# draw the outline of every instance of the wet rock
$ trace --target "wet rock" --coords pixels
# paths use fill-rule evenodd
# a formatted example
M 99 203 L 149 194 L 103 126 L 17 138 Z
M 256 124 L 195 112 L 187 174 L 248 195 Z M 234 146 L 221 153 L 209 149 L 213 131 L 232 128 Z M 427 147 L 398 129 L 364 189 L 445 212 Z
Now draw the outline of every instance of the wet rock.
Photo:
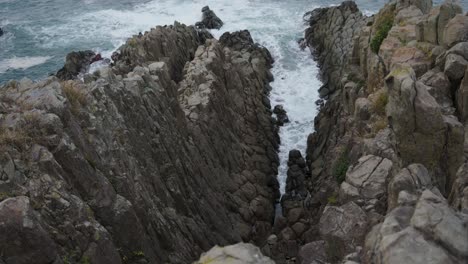
M 198 261 L 194 262 L 194 264 L 199 264 L 208 263 L 219 264 L 231 262 L 231 263 L 256 264 L 274 264 L 274 262 L 269 258 L 263 255 L 258 248 L 251 244 L 241 243 L 234 245 L 223 247 L 216 246 L 209 251 L 203 254 Z
M 207 6 L 206 6 L 202 8 L 202 13 L 203 13 L 202 17 L 202 21 L 196 23 L 195 25 L 196 27 L 201 29 L 205 28 L 210 29 L 220 29 L 223 25 L 224 24 L 222 20 Z
M 288 167 L 287 177 L 286 184 L 286 196 L 291 198 L 296 197 L 300 197 L 300 199 L 305 199 L 307 192 L 305 185 L 305 179 L 307 172 L 305 165 L 305 160 L 304 160 L 300 151 L 296 150 L 292 150 L 289 152 Z
M 85 73 L 92 61 L 96 54 L 92 50 L 82 51 L 68 53 L 66 57 L 66 61 L 64 67 L 57 72 L 56 76 L 62 80 L 70 80 L 76 78 L 81 72 L 81 74 Z
M 276 114 L 277 118 L 277 125 L 279 126 L 283 126 L 284 124 L 289 122 L 289 118 L 288 118 L 287 114 L 282 105 L 276 105 L 273 110 L 273 113 Z

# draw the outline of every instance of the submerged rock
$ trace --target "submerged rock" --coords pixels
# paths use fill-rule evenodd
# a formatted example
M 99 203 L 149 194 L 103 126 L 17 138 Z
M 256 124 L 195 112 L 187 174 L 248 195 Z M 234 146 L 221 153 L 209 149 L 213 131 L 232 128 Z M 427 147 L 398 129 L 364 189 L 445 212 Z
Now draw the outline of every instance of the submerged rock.
M 202 17 L 202 21 L 196 23 L 195 26 L 200 29 L 205 29 L 203 28 L 210 29 L 220 29 L 223 25 L 224 24 L 222 20 L 207 6 L 206 6 L 202 8 L 202 13 L 203 13 Z

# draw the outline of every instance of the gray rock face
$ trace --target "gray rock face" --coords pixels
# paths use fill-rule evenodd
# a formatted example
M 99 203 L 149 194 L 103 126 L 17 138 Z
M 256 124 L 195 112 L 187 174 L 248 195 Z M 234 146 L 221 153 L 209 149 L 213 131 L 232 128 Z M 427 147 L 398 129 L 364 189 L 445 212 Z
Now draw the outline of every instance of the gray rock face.
M 370 155 L 359 158 L 358 164 L 349 168 L 346 174 L 346 183 L 358 189 L 360 196 L 367 199 L 380 198 L 386 192 L 387 178 L 392 168 L 393 163 L 388 159 Z
M 393 177 L 388 185 L 388 209 L 390 210 L 396 207 L 400 202 L 404 202 L 409 200 L 402 201 L 400 195 L 404 191 L 410 194 L 418 194 L 418 190 L 419 191 L 432 188 L 432 182 L 429 174 L 427 170 L 423 165 L 419 164 L 411 164 L 406 168 L 402 169 L 398 174 Z M 410 199 L 409 202 L 413 202 Z
M 448 54 L 446 58 L 444 72 L 449 78 L 455 82 L 456 82 L 462 79 L 465 73 L 465 69 L 466 69 L 468 65 L 468 61 L 465 60 L 462 56 L 455 54 Z
M 340 80 L 343 73 L 343 68 L 351 58 L 352 51 L 354 46 L 352 39 L 353 36 L 358 34 L 359 30 L 365 23 L 364 18 L 354 2 L 350 1 L 345 1 L 339 7 L 325 8 L 320 8 L 306 14 L 305 17 L 308 21 L 310 27 L 306 30 L 305 37 L 310 47 L 314 47 L 314 52 L 317 56 L 318 61 L 321 66 L 321 75 L 324 86 L 321 88 L 322 92 L 320 93 L 323 98 L 337 89 L 337 84 L 336 80 Z M 320 25 L 329 25 L 327 28 Z M 334 35 L 329 33 L 334 31 Z
M 0 250 L 7 263 L 158 263 L 189 263 L 217 244 L 236 243 L 243 240 L 262 241 L 270 234 L 278 185 L 275 178 L 278 161 L 276 150 L 278 144 L 267 96 L 272 59 L 264 49 L 247 40 L 242 43 L 251 49 L 233 49 L 237 43 L 233 37 L 233 48 L 209 39 L 203 46 L 194 28 L 177 24 L 169 27 L 159 27 L 140 37 L 131 38 L 120 50 L 120 57 L 114 67 L 100 70 L 99 76 L 84 83 L 76 81 L 61 82 L 55 76 L 34 84 L 30 81 L 12 82 L 0 88 L 0 135 L 0 222 L 9 223 L 1 227 Z M 20 243 L 10 243 L 19 237 L 28 238 Z M 26 220 L 27 228 L 22 227 Z
M 435 171 L 435 182 L 442 192 L 448 192 L 456 173 L 456 169 L 461 165 L 462 161 L 463 146 L 464 138 L 461 124 L 452 118 L 443 116 L 440 107 L 436 101 L 423 86 L 416 84 L 414 73 L 410 67 L 402 67 L 394 70 L 386 79 L 386 85 L 389 91 L 389 102 L 387 106 L 387 115 L 390 122 L 390 127 L 394 131 L 397 143 L 397 148 L 404 162 L 403 166 L 413 163 L 421 163 L 429 169 Z M 447 161 L 438 168 L 437 164 L 443 157 Z
M 327 206 L 324 211 L 320 219 L 319 230 L 321 237 L 324 238 L 327 244 L 333 251 L 334 256 L 340 259 L 347 254 L 355 251 L 356 247 L 362 244 L 367 227 L 367 217 L 364 211 L 357 205 L 353 202 L 350 202 L 340 207 L 332 206 Z
M 448 49 L 458 43 L 468 41 L 468 17 L 461 14 L 458 14 L 448 22 L 444 29 L 443 38 L 444 36 L 443 43 Z
M 2 260 L 8 263 L 52 263 L 56 258 L 58 253 L 57 248 L 53 241 L 35 217 L 34 210 L 31 206 L 28 198 L 23 196 L 7 199 L 0 203 L 0 230 L 2 234 L 0 238 L 0 243 L 2 251 Z
M 298 255 L 298 260 L 300 264 L 314 264 L 325 263 L 327 260 L 326 249 L 326 245 L 325 241 L 321 240 L 317 241 L 311 242 L 301 247 L 301 248 Z
M 216 246 L 209 251 L 203 254 L 198 261 L 197 261 L 192 264 L 202 264 L 206 263 L 221 264 L 227 263 L 238 264 L 274 264 L 274 261 L 273 261 L 267 257 L 263 256 L 259 249 L 253 245 L 244 243 L 240 243 L 234 245 L 223 247 Z
M 464 223 L 466 215 L 464 216 L 458 214 L 452 209 L 448 205 L 445 199 L 426 189 L 421 195 L 415 207 L 406 205 L 397 207 L 390 212 L 386 217 L 383 223 L 375 226 L 366 238 L 364 263 L 403 263 L 407 262 L 414 263 L 463 263 L 468 260 L 466 253 L 468 249 L 468 228 Z
M 397 10 L 398 9 L 402 9 L 410 6 L 413 5 L 419 8 L 422 12 L 426 14 L 431 10 L 432 6 L 432 0 L 397 0 L 396 3 Z
M 468 67 L 465 71 L 463 80 L 462 80 L 459 88 L 457 89 L 455 97 L 456 97 L 456 104 L 459 115 L 461 121 L 464 122 L 468 120 Z
M 192 26 L 188 26 L 176 22 L 172 26 L 158 26 L 141 36 L 135 36 L 127 40 L 126 44 L 119 48 L 119 57 L 115 64 L 114 70 L 118 70 L 119 74 L 125 74 L 131 71 L 136 65 L 147 66 L 153 62 L 164 61 L 169 69 L 170 77 L 177 82 L 182 79 L 182 71 L 186 62 L 192 60 L 199 45 L 203 44 L 206 39 L 204 34 L 198 34 L 197 30 Z
M 437 30 L 438 42 L 439 44 L 443 44 L 444 40 L 445 29 L 448 23 L 454 16 L 458 14 L 462 14 L 462 8 L 458 5 L 451 2 L 445 2 L 440 6 L 439 10 L 440 10 L 439 16 L 437 22 Z
M 468 214 L 468 164 L 464 163 L 459 169 L 457 173 L 457 177 L 453 186 L 449 197 L 450 205 L 457 210 L 461 211 L 465 214 Z
M 444 114 L 454 114 L 453 103 L 451 88 L 451 84 L 448 78 L 441 70 L 433 69 L 423 75 L 417 85 L 425 84 L 424 88 L 430 93 L 441 107 Z

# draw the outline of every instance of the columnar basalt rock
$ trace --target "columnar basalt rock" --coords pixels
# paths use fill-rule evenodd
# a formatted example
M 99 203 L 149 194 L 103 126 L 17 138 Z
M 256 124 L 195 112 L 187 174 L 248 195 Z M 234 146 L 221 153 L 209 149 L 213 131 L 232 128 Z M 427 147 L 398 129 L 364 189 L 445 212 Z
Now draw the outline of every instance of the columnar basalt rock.
M 327 90 L 327 101 L 315 119 L 315 132 L 308 137 L 307 161 L 311 174 L 306 181 L 311 197 L 310 203 L 320 218 L 310 217 L 311 229 L 318 228 L 318 236 L 299 250 L 300 261 L 360 263 L 463 263 L 467 261 L 466 250 L 468 246 L 466 224 L 467 186 L 465 133 L 466 111 L 465 106 L 466 54 L 462 9 L 450 0 L 433 9 L 431 1 L 393 1 L 371 18 L 362 20 L 366 22 L 347 39 L 340 39 L 340 43 L 351 43 L 351 51 L 327 45 L 342 33 L 319 34 L 329 29 L 335 13 L 341 13 L 348 4 L 309 12 L 310 27 L 306 32 L 306 38 L 322 69 L 325 82 L 330 74 L 335 74 L 335 89 Z M 339 233 L 349 222 L 339 223 L 350 204 L 354 208 L 353 221 L 367 236 L 366 241 L 350 232 Z M 336 56 L 348 58 L 338 71 L 327 64 Z M 352 24 L 343 13 L 341 29 Z
M 320 8 L 306 14 L 305 17 L 309 22 L 310 27 L 306 30 L 305 37 L 310 47 L 313 47 L 314 54 L 317 56 L 322 73 L 321 75 L 324 85 L 320 90 L 320 95 L 323 97 L 328 95 L 337 89 L 339 84 L 335 81 L 340 79 L 343 72 L 343 68 L 351 58 L 350 56 L 353 48 L 353 42 L 352 38 L 360 29 L 364 24 L 364 18 L 354 2 L 347 1 L 336 8 Z M 330 26 L 328 28 L 316 26 L 318 24 Z M 334 35 L 329 33 L 334 31 Z
M 230 34 L 231 46 L 212 40 L 201 39 L 194 28 L 177 24 L 160 28 L 132 38 L 120 50 L 120 55 L 114 66 L 100 69 L 98 73 L 86 78 L 86 83 L 78 81 L 61 81 L 54 76 L 36 83 L 27 80 L 11 82 L 0 88 L 0 148 L 0 219 L 4 219 L 0 241 L 1 260 L 10 263 L 189 263 L 216 244 L 223 245 L 244 241 L 263 242 L 270 231 L 274 215 L 274 203 L 278 198 L 278 185 L 276 178 L 278 141 L 267 97 L 272 59 L 266 50 L 249 39 L 238 40 Z M 15 243 L 18 237 L 29 238 Z

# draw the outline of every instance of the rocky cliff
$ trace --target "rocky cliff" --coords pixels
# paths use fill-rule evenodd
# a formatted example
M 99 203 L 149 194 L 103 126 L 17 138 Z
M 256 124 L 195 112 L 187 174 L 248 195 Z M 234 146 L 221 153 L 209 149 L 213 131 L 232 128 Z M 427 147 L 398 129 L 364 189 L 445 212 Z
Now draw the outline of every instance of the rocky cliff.
M 301 197 L 296 197 L 301 216 L 285 215 L 287 226 L 283 225 L 274 235 L 276 239 L 272 244 L 297 245 L 295 250 L 284 249 L 286 253 L 278 262 L 291 263 L 466 263 L 468 258 L 468 176 L 466 169 L 466 113 L 464 93 L 468 77 L 468 18 L 459 6 L 449 1 L 435 8 L 430 0 L 409 1 L 397 0 L 389 3 L 378 13 L 370 17 L 363 16 L 354 2 L 348 1 L 336 7 L 322 8 L 307 13 L 305 17 L 309 24 L 304 37 L 318 61 L 324 85 L 319 91 L 325 102 L 315 120 L 315 132 L 309 136 L 304 179 L 298 189 L 306 189 Z M 296 231 L 297 223 L 306 223 L 306 230 Z M 294 170 L 294 161 L 290 157 L 290 170 Z M 287 228 L 292 228 L 294 236 L 288 235 Z M 292 181 L 295 174 L 288 175 Z
M 205 31 L 198 31 L 193 27 L 176 23 L 171 26 L 157 27 L 146 33 L 129 39 L 119 50 L 114 65 L 100 69 L 97 73 L 85 76 L 84 82 L 77 80 L 63 81 L 53 77 L 35 83 L 29 80 L 12 81 L 0 88 L 0 253 L 0 263 L 189 263 L 216 244 L 225 245 L 243 241 L 262 241 L 270 231 L 274 216 L 274 203 L 278 196 L 278 185 L 276 180 L 278 139 L 271 115 L 268 97 L 272 58 L 266 49 L 254 43 L 247 31 L 224 34 L 218 42 Z

